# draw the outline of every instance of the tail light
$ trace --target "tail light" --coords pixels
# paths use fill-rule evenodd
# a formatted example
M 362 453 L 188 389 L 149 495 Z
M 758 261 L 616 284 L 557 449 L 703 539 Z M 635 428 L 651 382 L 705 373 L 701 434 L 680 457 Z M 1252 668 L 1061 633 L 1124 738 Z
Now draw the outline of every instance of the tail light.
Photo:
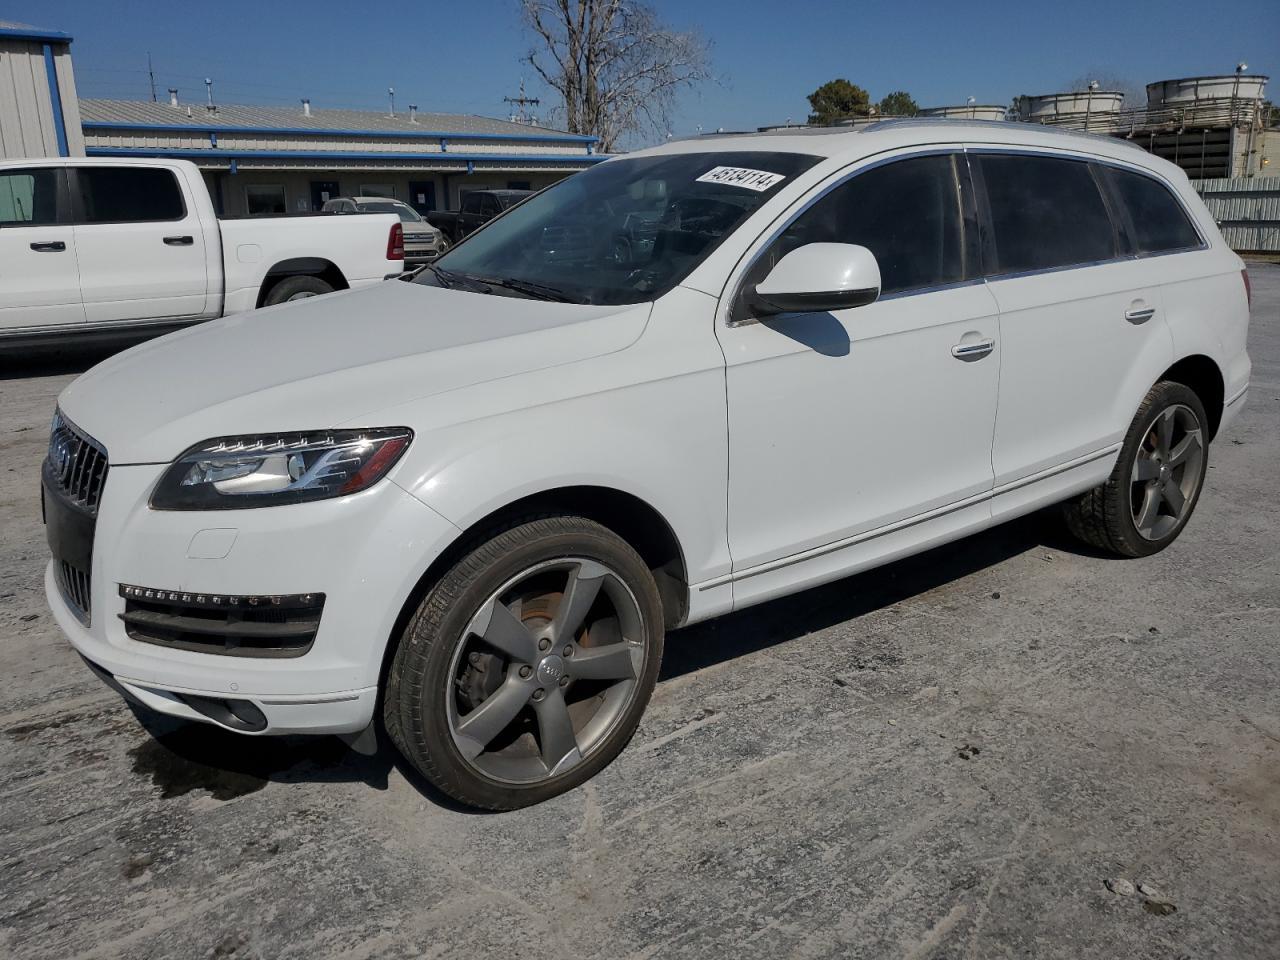
M 1252 299 L 1251 283 L 1247 269 L 1242 269 L 1241 274 L 1243 281 L 1249 306 L 1251 307 Z
M 391 228 L 388 237 L 386 255 L 386 259 L 391 260 L 404 260 L 404 241 L 403 228 L 400 222 L 396 222 Z

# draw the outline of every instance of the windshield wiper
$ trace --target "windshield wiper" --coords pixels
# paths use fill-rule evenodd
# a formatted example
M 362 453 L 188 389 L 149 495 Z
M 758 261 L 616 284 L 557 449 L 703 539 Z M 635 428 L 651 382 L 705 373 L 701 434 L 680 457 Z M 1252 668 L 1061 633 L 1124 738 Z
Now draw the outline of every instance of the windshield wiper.
M 463 279 L 480 284 L 507 289 L 522 293 L 534 298 L 563 303 L 578 302 L 563 291 L 555 287 L 513 278 L 495 278 L 469 275 L 463 274 Z

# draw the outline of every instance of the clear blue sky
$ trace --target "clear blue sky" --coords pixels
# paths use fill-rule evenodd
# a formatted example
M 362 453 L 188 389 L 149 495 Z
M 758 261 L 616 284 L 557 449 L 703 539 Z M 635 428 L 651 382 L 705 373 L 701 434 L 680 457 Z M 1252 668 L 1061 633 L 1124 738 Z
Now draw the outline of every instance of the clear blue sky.
M 806 118 L 808 92 L 839 75 L 868 88 L 874 99 L 893 89 L 907 89 L 922 106 L 963 102 L 971 94 L 980 103 L 1008 103 L 1016 94 L 1052 92 L 1089 73 L 1123 79 L 1136 87 L 1168 77 L 1229 73 L 1242 58 L 1253 72 L 1275 77 L 1268 94 L 1280 101 L 1280 0 L 1036 0 L 845 2 L 822 0 L 655 0 L 654 5 L 674 27 L 698 27 L 710 41 L 717 80 L 682 96 L 672 127 L 677 135 L 719 127 L 735 129 Z M 424 110 L 503 116 L 523 74 L 531 94 L 541 93 L 521 60 L 531 42 L 521 29 L 516 0 L 471 0 L 464 2 L 343 3 L 336 0 L 223 0 L 214 4 L 183 0 L 7 0 L 0 17 L 70 32 L 82 96 L 148 98 L 147 51 L 152 53 L 159 92 L 176 85 L 185 99 L 202 100 L 207 75 L 220 102 L 295 105 L 307 95 L 315 106 L 384 107 L 388 84 L 396 87 L 398 107 L 414 101 Z

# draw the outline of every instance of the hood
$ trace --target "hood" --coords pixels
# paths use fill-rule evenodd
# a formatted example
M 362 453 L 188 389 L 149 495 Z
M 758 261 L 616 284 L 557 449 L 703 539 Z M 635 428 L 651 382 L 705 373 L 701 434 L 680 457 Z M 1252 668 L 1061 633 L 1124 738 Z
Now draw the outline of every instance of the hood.
M 606 354 L 627 347 L 642 333 L 650 305 L 612 307 L 565 304 L 444 289 L 389 280 L 368 288 L 301 300 L 208 322 L 134 347 L 92 368 L 63 390 L 58 402 L 67 417 L 106 446 L 111 464 L 168 462 L 194 443 L 216 436 L 263 432 L 315 430 L 339 426 L 415 426 L 411 423 L 382 424 L 362 419 L 390 407 L 464 387 Z

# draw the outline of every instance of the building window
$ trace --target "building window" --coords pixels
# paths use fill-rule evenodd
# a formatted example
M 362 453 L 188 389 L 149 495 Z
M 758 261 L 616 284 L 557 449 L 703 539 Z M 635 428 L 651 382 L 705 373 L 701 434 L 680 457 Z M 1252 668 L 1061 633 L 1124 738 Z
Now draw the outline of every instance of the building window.
M 254 216 L 282 215 L 287 213 L 287 203 L 285 190 L 282 185 L 266 184 L 252 184 L 245 187 L 247 215 Z
M 365 197 L 373 197 L 396 198 L 396 193 L 394 185 L 387 183 L 373 183 L 360 185 L 360 196 Z
M 514 190 L 531 190 L 531 181 L 525 180 L 509 180 L 507 183 L 507 189 Z

